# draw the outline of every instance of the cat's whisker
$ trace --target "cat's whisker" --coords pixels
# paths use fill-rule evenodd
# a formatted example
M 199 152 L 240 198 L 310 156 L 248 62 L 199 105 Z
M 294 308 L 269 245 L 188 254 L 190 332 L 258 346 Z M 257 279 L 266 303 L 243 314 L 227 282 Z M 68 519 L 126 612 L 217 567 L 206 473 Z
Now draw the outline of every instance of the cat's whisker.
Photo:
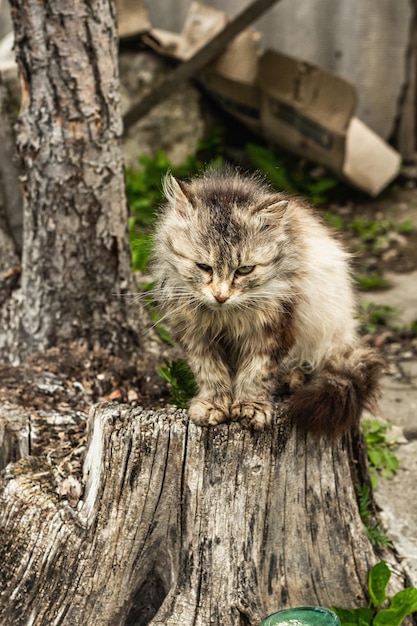
M 158 298 L 162 298 L 162 296 L 165 301 L 167 298 L 167 294 L 165 290 L 161 288 L 157 289 L 135 293 L 123 294 L 114 294 L 124 298 L 133 302 L 144 302 L 145 304 L 149 301 L 158 301 Z M 191 295 L 189 290 L 184 289 L 183 291 L 174 291 L 170 294 L 169 299 L 174 300 L 186 299 L 188 300 L 194 296 Z
M 161 317 L 152 324 L 143 334 L 144 335 L 148 334 L 152 330 L 163 323 L 173 315 L 185 308 L 189 310 L 189 306 L 195 303 L 191 302 L 187 302 L 182 304 L 176 308 L 170 311 Z M 197 310 L 201 305 L 198 301 L 197 304 L 192 310 L 193 312 Z

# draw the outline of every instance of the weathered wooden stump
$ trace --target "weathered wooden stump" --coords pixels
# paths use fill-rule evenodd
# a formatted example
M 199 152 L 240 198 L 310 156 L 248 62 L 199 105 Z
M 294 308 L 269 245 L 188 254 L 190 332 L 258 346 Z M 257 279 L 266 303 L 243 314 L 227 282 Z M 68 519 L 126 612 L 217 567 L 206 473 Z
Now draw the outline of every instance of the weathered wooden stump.
M 152 411 L 109 403 L 94 406 L 89 415 L 87 452 L 84 467 L 85 490 L 76 508 L 58 496 L 59 486 L 52 466 L 41 458 L 28 457 L 6 467 L 0 506 L 0 624 L 133 625 L 256 625 L 268 614 L 279 609 L 300 604 L 354 606 L 365 604 L 367 573 L 377 559 L 359 517 L 354 486 L 361 478 L 362 451 L 359 438 L 348 437 L 332 442 L 303 435 L 285 421 L 285 407 L 280 408 L 271 430 L 256 433 L 233 424 L 204 429 L 189 422 L 185 410 Z

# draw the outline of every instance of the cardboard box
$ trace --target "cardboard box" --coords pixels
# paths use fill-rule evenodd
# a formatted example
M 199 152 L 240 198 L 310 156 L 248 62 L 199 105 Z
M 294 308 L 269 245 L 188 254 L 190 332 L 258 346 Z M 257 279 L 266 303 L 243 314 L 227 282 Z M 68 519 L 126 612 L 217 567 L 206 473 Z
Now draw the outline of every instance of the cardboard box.
M 207 68 L 200 73 L 198 77 L 198 81 L 203 88 L 218 105 L 231 115 L 237 119 L 253 132 L 263 136 L 263 128 L 261 122 L 261 92 L 257 85 L 253 85 L 221 75 L 211 68 Z
M 261 123 L 265 136 L 289 150 L 328 167 L 343 179 L 373 196 L 379 194 L 398 174 L 401 162 L 401 156 L 355 116 L 356 96 L 353 86 L 342 78 L 311 65 L 274 51 L 266 51 L 259 62 L 259 81 L 261 92 Z
M 376 196 L 398 175 L 401 163 L 401 155 L 396 151 L 356 117 L 352 117 L 346 134 L 345 155 L 342 173 L 347 180 L 359 188 L 367 192 L 372 196 Z
M 261 93 L 258 83 L 258 64 L 260 44 L 260 34 L 247 29 L 234 39 L 223 54 L 207 68 L 200 72 L 197 78 L 200 84 L 221 107 L 240 121 L 252 131 L 258 134 L 262 134 L 261 114 Z
M 260 55 L 260 35 L 247 29 L 233 40 L 222 55 L 196 77 L 203 87 L 220 106 L 256 133 L 290 151 L 327 167 L 344 180 L 373 196 L 378 195 L 398 174 L 401 163 L 401 155 L 354 115 L 357 102 L 355 88 L 347 80 L 308 63 L 269 49 Z M 148 42 L 160 53 L 182 60 L 188 59 L 223 28 L 228 19 L 226 13 L 193 1 L 180 36 L 156 30 L 150 30 Z

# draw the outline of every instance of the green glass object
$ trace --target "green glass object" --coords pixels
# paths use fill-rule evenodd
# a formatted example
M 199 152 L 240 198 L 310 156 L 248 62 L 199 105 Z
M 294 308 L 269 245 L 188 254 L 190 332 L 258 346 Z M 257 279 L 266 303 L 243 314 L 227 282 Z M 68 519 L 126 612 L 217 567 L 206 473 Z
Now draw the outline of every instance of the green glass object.
M 327 609 L 319 607 L 295 607 L 297 608 L 285 609 L 277 612 L 264 619 L 260 626 L 340 626 L 340 621 L 335 613 Z

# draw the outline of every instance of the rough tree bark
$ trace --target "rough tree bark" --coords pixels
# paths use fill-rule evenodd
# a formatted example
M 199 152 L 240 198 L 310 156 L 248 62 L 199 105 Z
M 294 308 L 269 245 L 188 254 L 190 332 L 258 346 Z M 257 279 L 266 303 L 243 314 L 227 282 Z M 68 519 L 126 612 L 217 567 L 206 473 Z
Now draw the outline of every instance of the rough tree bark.
M 7 72 L 0 67 L 0 204 L 0 272 L 8 271 L 20 264 L 19 255 L 22 244 L 22 197 L 19 179 L 19 171 L 16 157 L 14 125 L 16 118 L 16 110 L 19 105 L 19 93 L 17 77 L 11 67 Z
M 0 322 L 4 330 L 0 337 L 0 355 L 3 359 L 20 360 L 30 353 L 64 341 L 83 338 L 93 345 L 109 346 L 122 352 L 136 346 L 134 333 L 127 322 L 127 312 L 116 295 L 130 290 L 131 271 L 122 159 L 120 145 L 122 128 L 119 104 L 117 56 L 114 6 L 110 0 L 98 0 L 93 4 L 87 0 L 74 3 L 58 0 L 44 2 L 11 0 L 12 14 L 15 31 L 17 59 L 21 77 L 22 103 L 18 133 L 18 150 L 23 162 L 24 224 L 21 288 L 0 312 Z
M 361 480 L 362 450 L 358 439 L 349 437 L 337 442 L 313 439 L 298 432 L 282 419 L 277 419 L 271 431 L 256 434 L 234 423 L 206 430 L 189 423 L 183 411 L 154 412 L 111 404 L 97 405 L 89 416 L 89 441 L 84 470 L 85 492 L 75 509 L 65 500 L 58 501 L 56 475 L 51 465 L 31 457 L 8 467 L 0 507 L 0 560 L 1 564 L 0 622 L 16 626 L 49 624 L 187 626 L 256 626 L 268 614 L 284 607 L 303 604 L 351 606 L 365 605 L 367 573 L 377 559 L 358 514 L 354 484 Z M 403 584 L 397 577 L 396 588 Z
M 20 257 L 22 241 L 22 197 L 19 179 L 19 172 L 16 160 L 15 137 L 14 126 L 19 99 L 19 93 L 17 77 L 13 69 L 6 70 L 0 67 L 0 207 L 0 311 L 18 285 L 21 271 L 21 261 Z

